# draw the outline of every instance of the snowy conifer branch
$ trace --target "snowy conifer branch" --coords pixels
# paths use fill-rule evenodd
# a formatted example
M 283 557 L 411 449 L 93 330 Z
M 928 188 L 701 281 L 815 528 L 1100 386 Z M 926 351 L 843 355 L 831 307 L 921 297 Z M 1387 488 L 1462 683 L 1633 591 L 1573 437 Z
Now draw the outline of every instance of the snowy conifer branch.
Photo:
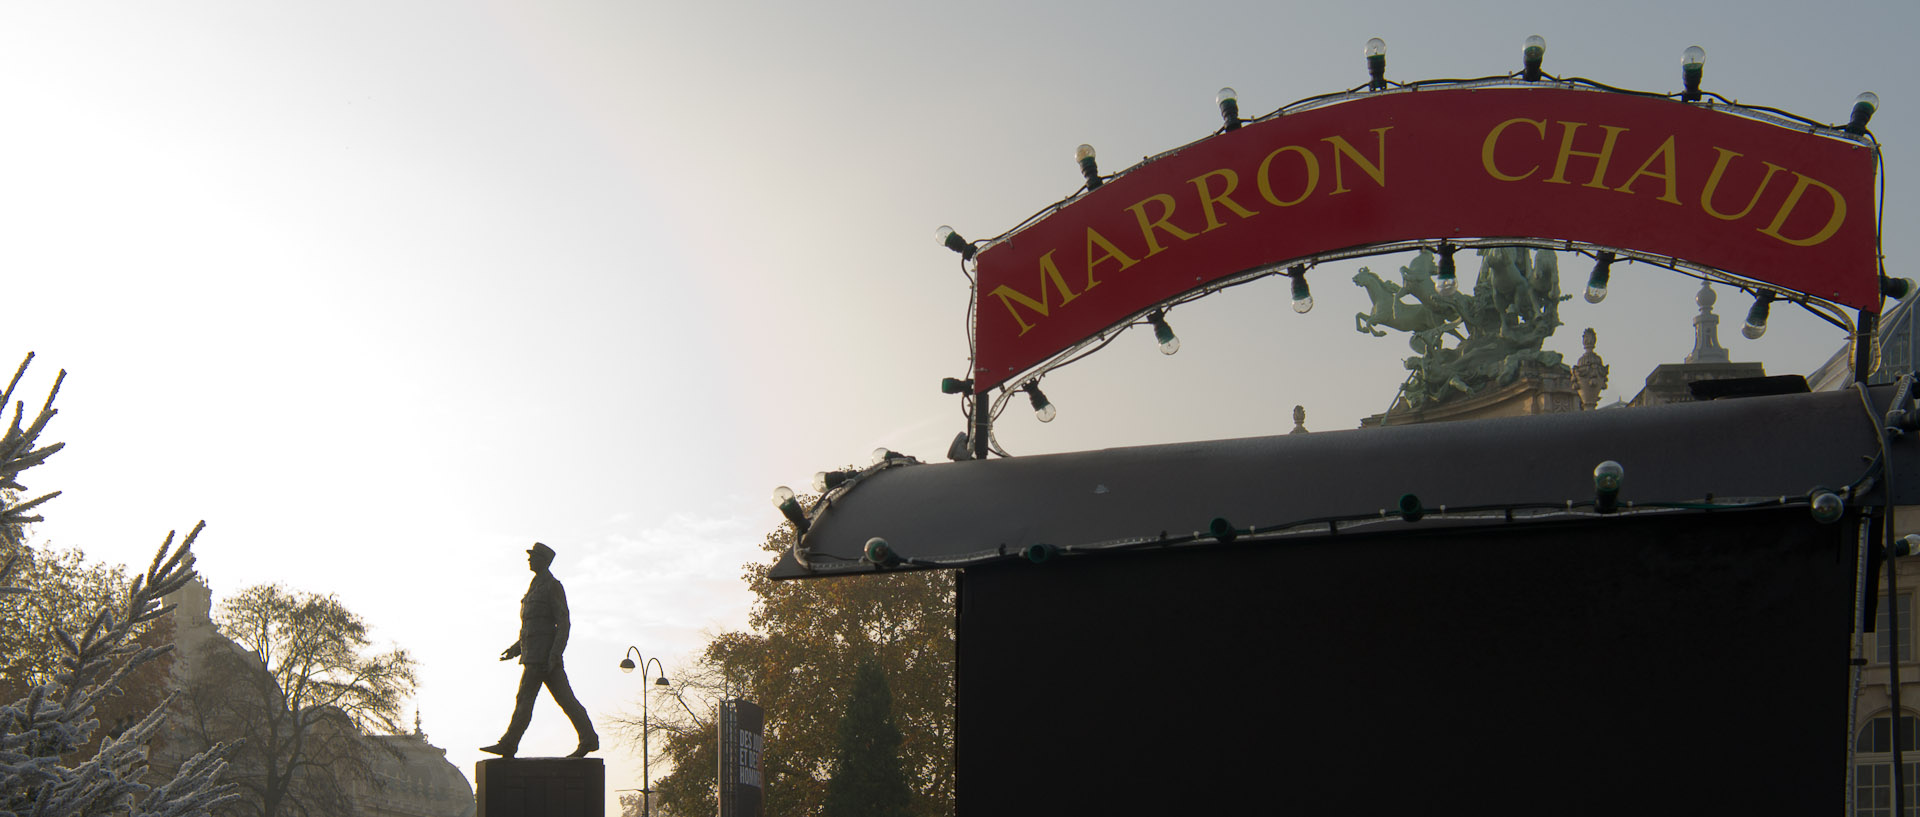
M 137 817 L 206 817 L 214 807 L 240 796 L 235 786 L 218 782 L 237 743 L 220 743 L 183 764 L 170 779 L 156 787 L 141 781 L 148 771 L 149 744 L 165 722 L 166 702 L 151 710 L 138 723 L 103 743 L 90 758 L 74 757 L 101 726 L 95 712 L 106 698 L 120 694 L 132 671 L 167 655 L 173 645 L 149 646 L 134 641 L 138 626 L 166 612 L 161 597 L 186 585 L 195 575 L 191 546 L 204 526 L 201 522 L 176 546 L 170 532 L 146 572 L 132 583 L 122 607 L 102 607 L 79 637 L 61 627 L 54 630 L 60 670 L 51 682 L 32 687 L 22 699 L 0 707 L 0 817 L 85 817 L 89 815 L 125 814 Z M 30 353 L 0 395 L 0 410 L 10 402 L 16 406 L 13 419 L 0 439 L 0 527 L 9 544 L 19 545 L 19 523 L 41 520 L 25 513 L 59 494 L 54 492 L 25 503 L 14 503 L 12 492 L 25 488 L 16 477 L 61 449 L 64 443 L 38 447 L 38 438 L 56 412 L 51 405 L 66 374 L 63 370 L 37 415 L 25 426 L 24 402 L 12 399 L 31 357 Z M 24 589 L 5 586 L 20 560 L 16 552 L 0 565 L 0 593 L 20 593 Z

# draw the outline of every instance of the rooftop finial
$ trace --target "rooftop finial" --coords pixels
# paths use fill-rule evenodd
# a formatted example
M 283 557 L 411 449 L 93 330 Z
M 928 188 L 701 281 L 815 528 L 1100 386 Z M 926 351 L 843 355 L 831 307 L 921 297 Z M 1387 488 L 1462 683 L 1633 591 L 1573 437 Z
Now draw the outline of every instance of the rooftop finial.
M 1597 334 L 1593 328 L 1587 328 L 1583 334 L 1583 343 L 1585 351 L 1572 368 L 1572 372 L 1577 392 L 1585 409 L 1592 410 L 1597 409 L 1601 394 L 1607 387 L 1610 368 L 1596 352 Z
M 1730 363 L 1730 353 L 1719 344 L 1717 338 L 1718 317 L 1712 310 L 1718 296 L 1711 288 L 1710 282 L 1703 280 L 1701 289 L 1695 297 L 1701 311 L 1693 320 L 1695 328 L 1695 341 L 1693 351 L 1684 359 L 1684 363 Z

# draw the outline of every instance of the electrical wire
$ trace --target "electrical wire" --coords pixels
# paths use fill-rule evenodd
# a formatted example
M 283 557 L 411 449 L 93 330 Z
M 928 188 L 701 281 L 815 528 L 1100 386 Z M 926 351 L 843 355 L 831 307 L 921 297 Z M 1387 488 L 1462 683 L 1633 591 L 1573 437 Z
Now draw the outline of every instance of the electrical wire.
M 1320 254 L 1308 259 L 1291 259 L 1218 279 L 1206 285 L 1145 309 L 1062 351 L 1032 368 L 1028 375 L 1010 381 L 996 405 L 1004 404 L 1008 393 L 1106 347 L 1117 333 L 1139 323 L 1151 311 L 1171 308 L 1272 275 L 1286 276 L 1288 267 L 1304 263 L 1314 268 L 1328 261 L 1384 256 L 1416 249 L 1431 249 L 1435 242 L 1428 240 L 1410 240 Z M 1618 261 L 1634 261 L 1662 268 L 1702 281 L 1717 283 L 1757 296 L 1761 290 L 1774 292 L 1777 300 L 1790 302 L 1851 335 L 1857 328 L 1848 313 L 1822 300 L 1800 293 L 1779 289 L 1713 269 L 1689 264 L 1680 259 L 1567 239 L 1466 238 L 1445 241 L 1460 249 L 1530 248 L 1572 252 L 1592 258 L 1600 251 L 1615 252 Z
M 1055 354 L 1009 386 L 1003 383 L 987 419 L 997 420 L 1014 391 L 1106 347 L 1119 332 L 1137 324 L 1144 315 L 1156 309 L 1166 309 L 1275 274 L 1302 263 L 1315 266 L 1332 261 L 1386 255 L 1431 246 L 1431 240 L 1409 240 L 1322 253 L 1266 265 L 1224 277 L 1161 302 Z M 1718 282 L 1758 297 L 1765 290 L 1856 337 L 1858 333 L 1851 315 L 1828 301 L 1666 256 L 1570 240 L 1497 238 L 1493 239 L 1452 239 L 1446 241 L 1458 247 L 1529 247 L 1578 252 L 1592 258 L 1597 251 L 1612 251 L 1619 260 L 1638 261 L 1708 282 Z M 1518 72 L 1471 79 L 1443 78 L 1401 82 L 1386 79 L 1387 89 L 1375 91 L 1366 83 L 1343 91 L 1312 95 L 1284 105 L 1266 114 L 1241 120 L 1249 125 L 1329 105 L 1373 97 L 1385 93 L 1411 93 L 1427 88 L 1533 87 L 1544 85 L 1658 99 L 1676 99 L 1684 92 L 1663 93 L 1622 88 L 1583 77 L 1562 78 L 1543 73 L 1540 81 L 1527 81 Z M 1712 92 L 1703 92 L 1712 100 L 1702 107 L 1761 121 L 1804 127 L 1808 132 L 1867 144 L 1875 156 L 1878 189 L 1875 239 L 1876 265 L 1879 276 L 1884 277 L 1885 160 L 1877 139 L 1868 131 L 1857 134 L 1773 107 L 1743 104 Z M 1093 191 L 1085 182 L 1070 195 L 1033 213 L 1001 234 L 973 243 L 976 253 L 996 245 Z M 966 324 L 969 375 L 979 379 L 977 355 L 978 279 L 962 258 L 962 270 L 971 285 Z M 1149 156 L 1131 166 L 1101 177 L 1104 184 L 1189 147 L 1197 141 Z M 972 395 L 963 395 L 962 416 L 973 426 Z M 998 446 L 989 426 L 989 450 L 1008 457 Z M 1201 140 L 1225 133 L 1224 125 Z
M 1233 531 L 1232 542 L 1272 541 L 1328 536 L 1380 526 L 1423 524 L 1428 520 L 1525 524 L 1581 519 L 1624 518 L 1704 512 L 1737 512 L 1811 506 L 1812 494 L 1801 496 L 1784 496 L 1723 500 L 1620 502 L 1616 511 L 1600 513 L 1597 500 L 1588 499 L 1559 502 L 1510 503 L 1422 509 L 1421 522 L 1410 522 L 1395 509 L 1383 509 L 1370 513 L 1311 517 Z M 1210 544 L 1221 540 L 1210 531 L 1197 530 L 1174 535 L 1165 530 L 1149 535 L 1052 546 L 1061 555 L 1092 555 L 1145 549 Z M 904 558 L 901 563 L 917 567 L 949 569 L 1023 558 L 1019 552 L 1009 553 L 1004 544 L 992 550 L 983 550 L 940 559 Z M 810 556 L 851 564 L 869 564 L 862 558 L 814 552 Z
M 1863 406 L 1875 431 L 1881 454 L 1883 493 L 1882 529 L 1889 615 L 1889 640 L 1897 643 L 1898 617 L 1892 614 L 1897 596 L 1897 581 L 1894 559 L 1894 469 L 1887 424 L 1871 405 L 1865 384 L 1856 373 L 1855 386 Z M 1903 813 L 1903 750 L 1915 747 L 1901 747 L 1900 729 L 1891 730 L 1893 809 L 1896 814 Z M 1897 727 L 1899 714 L 1903 711 L 1900 694 L 1901 683 L 1898 656 L 1889 656 L 1889 686 L 1890 708 L 1894 715 L 1893 721 Z M 1900 378 L 1890 399 L 1889 410 L 1896 403 L 1910 405 L 1914 376 L 1908 373 Z

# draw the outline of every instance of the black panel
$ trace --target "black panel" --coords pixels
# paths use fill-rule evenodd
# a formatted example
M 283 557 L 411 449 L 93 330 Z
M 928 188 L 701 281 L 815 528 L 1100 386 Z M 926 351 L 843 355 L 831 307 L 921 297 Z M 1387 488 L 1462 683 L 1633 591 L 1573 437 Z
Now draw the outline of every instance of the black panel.
M 1295 543 L 1072 558 L 969 568 L 961 585 L 958 780 L 961 815 L 1017 814 L 1641 814 L 1830 813 L 1844 796 L 1848 638 L 1853 591 L 1852 523 L 1821 527 L 1797 510 L 1630 518 L 1476 531 L 1420 531 Z

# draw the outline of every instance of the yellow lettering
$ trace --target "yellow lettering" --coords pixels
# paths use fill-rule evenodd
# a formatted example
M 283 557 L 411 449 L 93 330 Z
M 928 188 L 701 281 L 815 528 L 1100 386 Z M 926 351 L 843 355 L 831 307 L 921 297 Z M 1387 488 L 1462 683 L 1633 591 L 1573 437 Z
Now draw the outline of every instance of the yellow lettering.
M 1502 122 L 1494 127 L 1483 142 L 1482 151 L 1483 168 L 1492 176 L 1498 180 L 1511 182 L 1526 179 L 1540 168 L 1537 164 L 1520 174 L 1516 175 L 1504 173 L 1495 164 L 1495 150 L 1500 136 L 1505 129 L 1512 125 L 1524 123 L 1533 125 L 1543 141 L 1546 136 L 1547 124 L 1546 120 L 1531 120 L 1523 118 L 1516 118 Z
M 1597 159 L 1592 179 L 1582 186 L 1605 189 L 1603 179 L 1619 134 L 1629 129 L 1623 127 L 1601 126 L 1606 133 L 1601 149 L 1597 152 L 1576 151 L 1571 148 L 1577 132 L 1586 123 L 1562 121 L 1564 133 L 1553 175 L 1543 181 L 1550 183 L 1567 184 L 1565 174 L 1569 160 L 1573 155 Z
M 1221 168 L 1190 180 L 1197 188 L 1208 225 L 1202 233 L 1223 226 L 1214 209 L 1216 203 L 1223 204 L 1242 219 L 1250 218 L 1257 214 L 1237 204 L 1229 198 L 1237 186 L 1238 180 L 1237 174 L 1230 169 Z M 1217 176 L 1225 179 L 1225 189 L 1215 196 L 1210 192 L 1207 180 Z
M 1149 249 L 1147 258 L 1165 250 L 1158 242 L 1154 232 L 1156 228 L 1164 230 L 1174 237 L 1184 241 L 1196 236 L 1171 224 L 1170 220 L 1175 208 L 1175 200 L 1167 194 L 1156 194 L 1127 208 L 1135 214 L 1143 236 Z M 1151 202 L 1158 202 L 1164 209 L 1158 220 L 1150 220 L 1145 211 L 1145 206 Z
M 1111 260 L 1117 261 L 1120 265 L 1119 269 L 1124 270 L 1136 262 L 1105 237 L 1089 226 L 1086 231 L 1087 267 L 1087 282 L 1086 289 L 1091 289 L 1098 284 L 1093 275 L 1094 267 L 1099 263 Z M 1096 257 L 1093 252 L 1096 244 L 1104 251 L 1104 255 Z
M 1765 163 L 1767 171 L 1745 208 L 1735 215 L 1724 214 L 1715 209 L 1713 202 L 1714 194 L 1730 161 L 1742 155 L 1719 147 L 1714 147 L 1719 155 L 1714 168 L 1710 174 L 1701 196 L 1701 207 L 1710 215 L 1723 220 L 1735 220 L 1746 216 L 1751 212 L 1775 173 L 1784 169 L 1769 162 Z
M 1385 187 L 1385 134 L 1392 126 L 1372 129 L 1377 137 L 1377 152 L 1376 163 L 1370 163 L 1351 145 L 1343 138 L 1338 136 L 1326 137 L 1321 140 L 1330 143 L 1334 148 L 1333 166 L 1335 170 L 1336 188 L 1329 195 L 1335 195 L 1349 191 L 1344 185 L 1341 157 L 1346 156 L 1358 167 L 1365 172 L 1381 187 Z
M 1319 173 L 1318 160 L 1311 151 L 1297 145 L 1288 145 L 1275 150 L 1263 159 L 1258 171 L 1257 184 L 1262 197 L 1271 204 L 1281 207 L 1289 207 L 1300 203 L 1312 194 L 1317 185 Z M 1300 195 L 1289 201 L 1282 201 L 1273 193 L 1269 171 L 1272 162 L 1281 152 L 1296 152 L 1301 158 L 1306 170 L 1306 182 Z
M 1795 171 L 1798 180 L 1770 225 L 1758 231 L 1794 246 L 1812 246 L 1826 241 L 1835 234 L 1845 219 L 1847 208 L 1845 198 L 1832 187 Z M 1792 239 L 1781 234 L 1780 230 L 1808 187 L 1816 185 L 1825 191 L 1833 201 L 1833 212 L 1825 226 L 1815 234 L 1805 239 Z
M 1064 306 L 1079 295 L 1070 290 L 1052 257 L 1055 252 L 1051 250 L 1040 258 L 1041 275 L 1038 299 L 1002 284 L 988 294 L 998 298 L 1013 316 L 1020 327 L 1019 335 L 1023 335 L 1033 327 L 1025 321 L 1015 304 L 1021 305 L 1043 317 L 1050 316 L 1050 307 L 1047 286 L 1050 281 L 1061 296 L 1060 306 Z M 1095 284 L 1089 276 L 1089 288 Z
M 1614 188 L 1617 192 L 1632 193 L 1631 186 L 1642 176 L 1666 180 L 1665 193 L 1659 197 L 1659 200 L 1675 204 L 1682 204 L 1677 196 L 1677 178 L 1675 148 L 1676 144 L 1676 137 L 1670 135 L 1666 140 L 1621 186 Z M 1657 173 L 1648 171 L 1656 159 L 1664 159 L 1663 172 Z

